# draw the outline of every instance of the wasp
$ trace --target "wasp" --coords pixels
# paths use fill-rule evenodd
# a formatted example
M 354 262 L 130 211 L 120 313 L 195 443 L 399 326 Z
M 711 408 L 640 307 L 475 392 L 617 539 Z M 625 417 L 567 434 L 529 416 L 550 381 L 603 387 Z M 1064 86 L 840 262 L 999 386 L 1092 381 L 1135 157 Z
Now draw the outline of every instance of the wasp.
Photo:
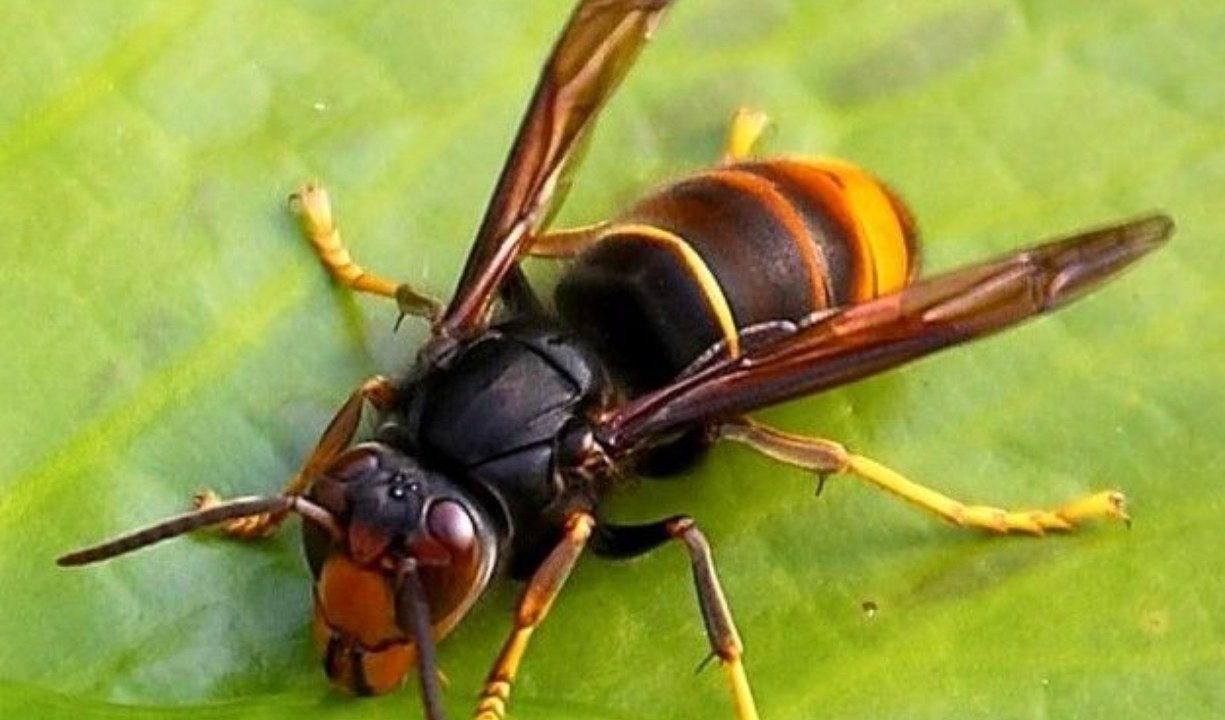
M 401 314 L 427 319 L 431 332 L 411 367 L 392 378 L 374 377 L 351 392 L 298 472 L 280 494 L 227 500 L 203 493 L 192 511 L 58 559 L 61 566 L 92 563 L 212 525 L 238 537 L 265 537 L 293 514 L 301 515 L 306 558 L 315 582 L 313 633 L 329 678 L 359 696 L 392 691 L 416 667 L 426 718 L 443 718 L 435 644 L 457 625 L 497 577 L 524 581 L 510 633 L 482 689 L 474 718 L 502 719 L 526 649 L 584 551 L 611 558 L 633 558 L 675 541 L 688 555 L 710 651 L 723 667 L 737 719 L 757 718 L 739 636 L 705 536 L 688 515 L 628 526 L 601 518 L 601 500 L 627 475 L 662 475 L 690 465 L 716 440 L 741 442 L 774 460 L 815 473 L 853 475 L 957 525 L 999 532 L 1065 530 L 1092 518 L 1127 519 L 1122 493 L 1103 491 L 1050 510 L 1020 512 L 961 503 L 833 441 L 786 432 L 746 416 L 756 409 L 851 382 L 1057 309 L 1090 291 L 1166 241 L 1174 224 L 1156 213 L 1063 237 L 933 277 L 918 279 L 918 230 L 904 203 L 887 185 L 853 164 L 838 161 L 752 155 L 765 116 L 745 110 L 733 119 L 721 164 L 651 192 L 612 220 L 571 230 L 548 227 L 581 142 L 667 9 L 670 0 L 581 0 L 548 57 L 453 294 L 446 304 L 359 266 L 341 240 L 325 190 L 311 185 L 294 196 L 305 234 L 334 278 L 352 290 L 395 299 Z M 570 259 L 553 295 L 556 312 L 547 311 L 519 266 L 527 255 Z M 375 413 L 371 433 L 358 433 L 367 412 Z

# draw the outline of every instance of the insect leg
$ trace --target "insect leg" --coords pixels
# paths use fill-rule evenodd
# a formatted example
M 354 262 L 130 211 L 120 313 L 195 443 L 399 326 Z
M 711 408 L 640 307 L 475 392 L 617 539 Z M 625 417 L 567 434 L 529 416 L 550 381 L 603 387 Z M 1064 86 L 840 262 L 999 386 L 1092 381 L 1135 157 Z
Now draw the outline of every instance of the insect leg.
M 517 606 L 513 629 L 489 674 L 474 715 L 474 720 L 502 720 L 505 716 L 511 688 L 532 633 L 544 619 L 588 542 L 595 524 L 594 518 L 588 512 L 580 511 L 568 516 L 561 542 L 553 549 L 533 575 L 524 589 Z
M 606 221 L 578 227 L 558 230 L 550 230 L 533 238 L 527 250 L 530 256 L 554 259 L 572 258 L 588 248 L 600 239 L 601 232 L 609 225 Z
M 715 570 L 709 543 L 690 517 L 678 516 L 643 525 L 624 525 L 600 524 L 592 543 L 593 552 L 604 557 L 625 558 L 640 555 L 669 540 L 678 540 L 684 544 L 689 554 L 699 606 L 711 650 L 711 656 L 719 659 L 726 673 L 737 720 L 756 720 L 758 715 L 742 660 L 743 647 Z
M 395 299 L 402 314 L 422 317 L 432 322 L 441 316 L 444 306 L 441 301 L 421 293 L 405 283 L 400 283 L 368 272 L 353 260 L 334 222 L 329 198 L 325 189 L 317 185 L 307 185 L 291 196 L 291 208 L 299 218 L 303 234 L 311 243 L 324 266 L 337 282 L 349 289 Z
M 1072 501 L 1054 510 L 1008 510 L 991 506 L 967 505 L 925 486 L 915 483 L 895 471 L 868 458 L 854 454 L 836 442 L 783 432 L 743 418 L 722 424 L 718 429 L 718 436 L 746 444 L 771 458 L 821 474 L 838 473 L 852 474 L 956 525 L 990 530 L 1003 533 L 1017 531 L 1041 535 L 1050 530 L 1069 530 L 1085 520 L 1100 518 L 1129 520 L 1125 510 L 1125 496 L 1119 491 L 1104 491 Z
M 748 159 L 752 154 L 753 148 L 770 122 L 767 113 L 755 108 L 745 106 L 737 109 L 732 119 L 726 140 L 722 160 L 722 164 L 730 164 Z
M 391 401 L 393 387 L 390 381 L 380 376 L 374 376 L 353 392 L 337 412 L 322 434 L 311 454 L 283 491 L 284 496 L 297 496 L 305 492 L 311 481 L 327 467 L 351 442 L 361 418 L 364 403 L 368 401 L 377 408 L 385 408 Z M 224 533 L 243 539 L 256 539 L 266 537 L 276 532 L 289 513 L 283 510 L 237 518 L 227 521 L 220 526 Z M 210 489 L 196 495 L 194 502 L 197 510 L 205 510 L 221 504 L 221 498 Z

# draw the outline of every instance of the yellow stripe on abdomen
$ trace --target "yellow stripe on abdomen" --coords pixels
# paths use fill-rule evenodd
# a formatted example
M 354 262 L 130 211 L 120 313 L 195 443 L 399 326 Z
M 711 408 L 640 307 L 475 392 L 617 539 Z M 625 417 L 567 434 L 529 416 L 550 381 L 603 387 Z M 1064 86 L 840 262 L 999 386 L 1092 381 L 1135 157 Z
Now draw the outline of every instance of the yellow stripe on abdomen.
M 700 290 L 712 315 L 716 319 L 730 356 L 735 357 L 740 354 L 739 332 L 728 301 L 715 276 L 701 256 L 679 235 L 652 225 L 637 223 L 620 223 L 611 226 L 599 236 L 601 240 L 619 236 L 652 243 L 674 254 L 686 267 Z

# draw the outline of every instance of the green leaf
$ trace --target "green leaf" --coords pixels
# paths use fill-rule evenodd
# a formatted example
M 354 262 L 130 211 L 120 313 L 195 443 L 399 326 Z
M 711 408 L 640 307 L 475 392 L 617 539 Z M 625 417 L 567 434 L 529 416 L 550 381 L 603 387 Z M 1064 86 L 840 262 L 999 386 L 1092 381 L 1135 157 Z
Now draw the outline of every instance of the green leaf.
M 875 170 L 908 198 L 924 230 L 927 267 L 950 267 L 1059 233 L 1161 207 L 1180 222 L 1176 241 L 1119 282 L 1067 311 L 1002 337 L 764 414 L 779 425 L 840 440 L 969 502 L 1049 506 L 1102 487 L 1123 487 L 1133 500 L 1134 527 L 1097 526 L 1045 540 L 988 537 L 943 526 L 851 480 L 835 477 L 815 500 L 812 479 L 735 448 L 720 448 L 686 479 L 628 487 L 609 506 L 619 519 L 688 511 L 706 528 L 747 648 L 747 665 L 763 717 L 1207 717 L 1225 712 L 1225 545 L 1219 542 L 1225 342 L 1220 319 L 1225 228 L 1215 196 L 1225 179 L 1224 10 L 1219 3 L 940 2 L 912 4 L 681 0 L 596 132 L 562 221 L 605 218 L 653 185 L 714 161 L 731 108 L 751 102 L 776 119 L 763 151 L 844 156 Z M 443 295 L 449 292 L 539 65 L 568 10 L 566 0 L 452 3 L 8 0 L 0 38 L 9 58 L 0 80 L 0 232 L 4 261 L 0 308 L 5 409 L 0 418 L 0 715 L 7 717 L 414 717 L 416 687 L 377 700 L 349 700 L 329 688 L 308 645 L 309 581 L 293 531 L 254 547 L 199 535 L 98 567 L 65 572 L 51 563 L 61 552 L 176 512 L 203 486 L 225 493 L 272 492 L 293 472 L 342 398 L 366 376 L 403 368 L 424 335 L 418 324 L 392 334 L 393 306 L 335 290 L 295 232 L 284 199 L 298 184 L 318 177 L 331 187 L 343 228 L 361 263 Z M 583 562 L 532 647 L 513 695 L 515 718 L 682 718 L 730 716 L 720 670 L 692 672 L 707 651 L 681 550 L 670 547 L 634 563 Z M 507 629 L 516 588 L 499 584 L 441 648 L 452 715 L 466 712 Z

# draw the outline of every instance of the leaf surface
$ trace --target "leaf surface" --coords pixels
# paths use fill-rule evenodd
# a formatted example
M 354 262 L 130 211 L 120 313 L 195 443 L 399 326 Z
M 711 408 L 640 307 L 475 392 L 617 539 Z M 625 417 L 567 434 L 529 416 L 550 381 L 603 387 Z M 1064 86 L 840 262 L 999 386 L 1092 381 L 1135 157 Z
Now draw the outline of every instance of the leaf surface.
M 1101 4 L 948 0 L 902 8 L 867 2 L 680 0 L 597 130 L 561 222 L 606 218 L 652 186 L 716 159 L 731 108 L 749 102 L 776 120 L 762 151 L 843 156 L 875 170 L 908 199 L 924 231 L 927 268 L 946 268 L 1066 231 L 1160 207 L 1179 221 L 1175 242 L 1120 281 L 1067 311 L 994 340 L 762 414 L 780 426 L 835 438 L 966 501 L 1048 506 L 1105 486 L 1127 490 L 1136 521 L 1131 530 L 1104 525 L 1046 540 L 986 537 L 940 525 L 848 479 L 832 478 L 818 499 L 811 479 L 734 448 L 721 448 L 685 479 L 636 485 L 612 500 L 609 513 L 628 521 L 687 511 L 707 530 L 747 648 L 747 663 L 763 717 L 1206 717 L 1225 710 L 1225 545 L 1219 542 L 1225 373 L 1219 270 L 1225 263 L 1217 190 L 1225 180 L 1224 8 L 1205 0 L 1160 7 L 1138 0 Z M 309 583 L 294 531 L 252 547 L 200 535 L 85 571 L 60 571 L 51 562 L 65 550 L 179 511 L 194 491 L 270 492 L 284 483 L 343 397 L 366 376 L 403 367 L 424 335 L 419 326 L 392 333 L 394 307 L 333 289 L 285 213 L 285 197 L 301 182 L 320 178 L 331 188 L 345 234 L 361 263 L 443 296 L 449 292 L 541 61 L 569 9 L 563 0 L 447 3 L 9 0 L 0 39 L 11 60 L 0 78 L 0 242 L 5 260 L 0 295 L 5 410 L 0 415 L 0 715 L 74 718 L 413 717 L 416 688 L 374 700 L 353 701 L 330 690 L 308 645 Z M 682 718 L 730 716 L 719 670 L 693 671 L 706 650 L 682 552 L 674 547 L 632 563 L 583 562 L 531 649 L 511 709 L 515 718 Z M 515 587 L 498 585 L 440 650 L 452 715 L 465 713 L 507 629 Z

